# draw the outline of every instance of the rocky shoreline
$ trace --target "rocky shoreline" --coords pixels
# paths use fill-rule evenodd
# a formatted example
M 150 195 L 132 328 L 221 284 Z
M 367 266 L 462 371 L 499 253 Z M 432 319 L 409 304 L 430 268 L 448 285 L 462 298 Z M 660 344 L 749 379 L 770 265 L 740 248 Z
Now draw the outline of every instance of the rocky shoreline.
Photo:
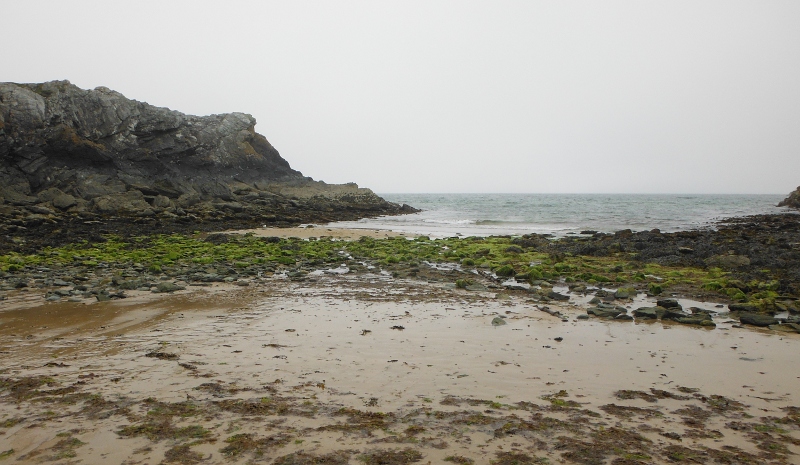
M 85 91 L 64 80 L 37 84 L 0 83 L 0 253 L 27 252 L 92 238 L 100 234 L 134 235 L 215 230 L 269 225 L 282 226 L 357 219 L 369 216 L 401 214 L 417 211 L 411 207 L 392 204 L 354 183 L 332 185 L 314 180 L 291 168 L 264 136 L 255 131 L 255 118 L 243 113 L 203 116 L 194 116 L 132 100 L 105 87 Z
M 800 214 L 729 219 L 716 230 L 673 233 L 621 231 L 615 234 L 586 234 L 582 237 L 553 240 L 541 235 L 433 240 L 426 238 L 393 237 L 344 241 L 326 237 L 324 227 L 308 239 L 196 232 L 192 234 L 155 235 L 113 234 L 114 223 L 97 223 L 91 240 L 26 255 L 17 253 L 0 256 L 0 296 L 9 305 L 17 301 L 80 302 L 122 299 L 138 293 L 171 293 L 188 287 L 222 283 L 247 287 L 278 276 L 300 282 L 320 273 L 363 275 L 383 274 L 394 278 L 438 282 L 470 291 L 522 296 L 545 305 L 551 302 L 582 302 L 587 317 L 624 321 L 664 320 L 687 325 L 714 327 L 718 321 L 735 318 L 742 324 L 788 332 L 800 332 L 800 322 L 796 274 L 800 266 Z M 718 302 L 720 308 L 683 307 L 677 299 Z
M 691 267 L 700 269 L 719 268 L 731 274 L 738 283 L 734 283 L 737 289 L 747 292 L 751 290 L 747 283 L 770 281 L 774 280 L 773 291 L 794 300 L 800 295 L 800 215 L 795 213 L 777 215 L 763 215 L 725 219 L 718 223 L 715 229 L 700 230 L 670 233 L 663 233 L 657 230 L 637 232 L 625 230 L 610 234 L 596 233 L 589 231 L 581 237 L 549 241 L 545 237 L 534 235 L 524 236 L 517 241 L 520 245 L 540 245 L 553 254 L 568 254 L 590 256 L 611 256 L 617 254 L 628 254 L 634 262 L 653 263 L 666 266 Z
M 269 201 L 252 204 L 241 202 L 207 203 L 184 208 L 180 207 L 155 208 L 143 215 L 127 214 L 101 214 L 89 211 L 73 213 L 57 212 L 41 203 L 32 206 L 0 205 L 0 254 L 15 252 L 26 254 L 35 253 L 47 247 L 56 247 L 88 240 L 95 241 L 108 234 L 126 237 L 156 234 L 190 234 L 196 231 L 209 232 L 233 229 L 243 229 L 263 227 L 289 227 L 305 224 L 355 220 L 366 217 L 412 213 L 416 211 L 413 207 L 388 203 L 371 193 L 333 199 L 322 196 L 316 196 L 304 199 L 290 198 L 274 194 L 268 194 Z
M 196 117 L 129 99 L 105 87 L 84 91 L 64 80 L 38 84 L 0 84 L 0 289 L 39 288 L 47 299 L 88 297 L 120 299 L 128 289 L 151 290 L 214 281 L 236 282 L 283 272 L 297 279 L 327 266 L 346 266 L 351 273 L 376 268 L 394 276 L 447 280 L 466 288 L 496 286 L 511 278 L 544 300 L 553 298 L 552 288 L 566 284 L 577 294 L 590 289 L 603 299 L 604 288 L 660 296 L 701 296 L 740 306 L 738 311 L 771 315 L 797 312 L 800 295 L 800 214 L 766 215 L 725 220 L 714 229 L 672 233 L 619 231 L 613 234 L 590 232 L 556 240 L 546 235 L 411 241 L 419 248 L 410 247 L 405 239 L 353 243 L 343 247 L 331 240 L 307 241 L 266 238 L 242 242 L 214 233 L 226 230 L 292 226 L 415 212 L 413 207 L 391 203 L 355 184 L 331 185 L 306 177 L 291 168 L 264 136 L 255 132 L 255 119 L 242 113 Z M 593 314 L 622 316 L 616 306 L 603 301 Z M 675 315 L 675 319 L 707 325 L 704 315 Z M 241 248 L 236 257 L 221 255 L 228 245 Z M 794 206 L 796 191 L 781 204 Z M 162 250 L 163 243 L 171 241 L 174 250 Z M 664 318 L 664 306 L 654 314 Z

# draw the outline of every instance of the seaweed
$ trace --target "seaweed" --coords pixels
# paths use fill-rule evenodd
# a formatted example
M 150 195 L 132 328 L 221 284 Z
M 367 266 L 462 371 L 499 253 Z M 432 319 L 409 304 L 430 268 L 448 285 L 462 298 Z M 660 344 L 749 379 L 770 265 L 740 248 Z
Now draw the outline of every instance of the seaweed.
M 341 450 L 322 455 L 318 455 L 302 452 L 297 452 L 279 457 L 273 462 L 273 465 L 347 465 L 353 452 L 345 450 Z
M 278 434 L 259 438 L 252 434 L 243 433 L 234 435 L 224 440 L 228 445 L 219 450 L 224 455 L 230 457 L 236 457 L 248 452 L 252 452 L 255 456 L 260 456 L 271 449 L 281 447 L 289 443 L 294 437 L 283 434 Z
M 180 444 L 182 445 L 177 445 L 167 450 L 165 453 L 164 463 L 177 463 L 185 465 L 193 465 L 203 461 L 203 455 L 195 451 L 192 451 L 190 445 L 186 444 Z
M 362 462 L 366 465 L 403 465 L 418 462 L 424 457 L 419 451 L 409 448 L 399 450 L 379 450 L 368 452 L 357 457 Z

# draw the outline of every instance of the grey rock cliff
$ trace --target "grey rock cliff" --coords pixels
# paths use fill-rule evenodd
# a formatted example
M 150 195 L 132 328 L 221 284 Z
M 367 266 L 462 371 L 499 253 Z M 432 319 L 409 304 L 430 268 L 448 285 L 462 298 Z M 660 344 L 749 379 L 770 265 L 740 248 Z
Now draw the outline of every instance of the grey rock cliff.
M 135 188 L 148 195 L 162 195 L 172 198 L 196 193 L 202 196 L 230 198 L 229 185 L 234 181 L 246 183 L 304 179 L 302 174 L 292 169 L 264 137 L 253 130 L 256 122 L 252 116 L 240 113 L 196 117 L 128 99 L 116 92 L 103 87 L 88 91 L 80 89 L 66 81 L 55 81 L 42 84 L 0 84 L 0 180 L 3 186 L 25 196 L 53 186 L 70 195 L 89 200 L 99 195 L 116 194 Z
M 319 221 L 337 219 L 336 210 L 362 211 L 361 216 L 402 212 L 399 206 L 384 201 L 368 189 L 360 189 L 355 184 L 333 185 L 313 181 L 290 167 L 265 137 L 255 132 L 255 118 L 243 113 L 202 116 L 192 116 L 129 99 L 105 87 L 85 91 L 64 80 L 38 84 L 0 83 L 0 202 L 41 215 L 78 214 L 86 212 L 104 215 L 172 215 L 195 211 L 201 219 L 214 211 L 250 218 L 284 211 L 288 208 L 325 211 Z M 313 214 L 309 214 L 297 220 L 314 220 Z

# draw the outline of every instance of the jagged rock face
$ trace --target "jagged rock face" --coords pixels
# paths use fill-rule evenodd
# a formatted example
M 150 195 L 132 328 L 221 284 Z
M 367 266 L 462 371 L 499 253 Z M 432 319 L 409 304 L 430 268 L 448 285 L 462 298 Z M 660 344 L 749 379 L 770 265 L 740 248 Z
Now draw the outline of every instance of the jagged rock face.
M 785 199 L 778 204 L 779 207 L 784 206 L 797 209 L 800 209 L 800 187 L 799 187 L 793 192 Z
M 263 225 L 282 226 L 358 219 L 368 216 L 416 212 L 412 207 L 396 205 L 355 184 L 331 185 L 305 177 L 291 167 L 263 136 L 254 131 L 255 118 L 241 113 L 196 117 L 129 99 L 105 87 L 85 91 L 63 80 L 39 84 L 0 83 L 0 251 L 33 250 L 98 234 L 132 235 L 250 227 Z
M 63 80 L 40 84 L 0 83 L 0 182 L 9 197 L 27 196 L 51 188 L 57 188 L 65 194 L 88 201 L 102 195 L 120 194 L 135 189 L 146 195 L 160 195 L 175 199 L 184 194 L 197 194 L 202 198 L 232 200 L 231 195 L 236 183 L 249 184 L 304 180 L 302 174 L 292 169 L 264 137 L 253 130 L 256 122 L 252 116 L 241 113 L 197 117 L 127 99 L 119 93 L 102 87 L 87 92 Z
M 414 211 L 385 201 L 370 191 L 354 184 L 332 185 L 314 181 L 291 168 L 264 136 L 254 132 L 255 119 L 248 114 L 236 113 L 198 117 L 128 99 L 119 93 L 103 87 L 85 91 L 64 80 L 39 84 L 0 83 L 0 202 L 39 215 L 81 214 L 161 216 L 196 214 L 199 219 L 237 214 L 240 220 L 305 209 L 307 213 L 287 222 L 316 219 L 310 211 L 324 212 L 319 221 Z

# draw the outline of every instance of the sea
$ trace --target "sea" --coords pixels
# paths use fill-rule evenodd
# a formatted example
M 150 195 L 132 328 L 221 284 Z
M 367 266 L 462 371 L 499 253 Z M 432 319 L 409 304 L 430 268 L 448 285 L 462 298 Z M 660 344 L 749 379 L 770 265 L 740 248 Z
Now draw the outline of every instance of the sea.
M 720 219 L 759 214 L 784 213 L 790 210 L 776 206 L 786 195 L 775 195 L 595 194 L 396 194 L 380 194 L 387 201 L 410 205 L 422 211 L 414 214 L 363 219 L 358 221 L 330 223 L 329 227 L 374 229 L 426 235 L 435 238 L 459 236 L 520 235 L 531 233 L 550 234 L 559 237 L 590 231 L 611 232 L 626 229 L 636 231 L 658 229 L 665 232 L 713 228 Z

